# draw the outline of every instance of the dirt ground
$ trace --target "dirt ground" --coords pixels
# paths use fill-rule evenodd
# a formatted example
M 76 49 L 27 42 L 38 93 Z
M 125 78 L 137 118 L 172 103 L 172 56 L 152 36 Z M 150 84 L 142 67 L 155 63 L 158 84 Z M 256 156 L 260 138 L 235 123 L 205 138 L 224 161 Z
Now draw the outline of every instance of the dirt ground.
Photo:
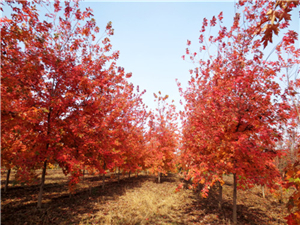
M 188 189 L 184 189 L 179 192 L 175 192 L 176 187 L 183 180 L 174 174 L 162 178 L 162 183 L 157 183 L 156 177 L 142 173 L 129 179 L 127 175 L 121 176 L 119 183 L 116 177 L 106 176 L 105 185 L 105 190 L 102 190 L 102 177 L 98 176 L 86 175 L 77 188 L 75 194 L 70 195 L 68 189 L 68 179 L 61 171 L 52 169 L 47 172 L 46 181 L 43 198 L 42 209 L 36 210 L 39 185 L 28 186 L 19 184 L 11 185 L 5 194 L 3 188 L 6 175 L 5 171 L 1 171 L 1 224 L 13 225 L 45 224 L 166 224 L 232 224 L 232 176 L 225 177 L 225 183 L 223 187 L 223 199 L 222 210 L 218 209 L 217 190 L 212 189 L 208 198 L 201 198 L 198 193 Z M 283 202 L 279 203 L 278 199 L 267 191 L 266 198 L 262 198 L 261 187 L 256 187 L 247 191 L 238 190 L 238 201 L 237 211 L 239 224 L 259 225 L 266 224 L 270 225 L 286 224 L 284 218 L 287 214 L 286 203 L 289 193 L 284 193 Z M 14 179 L 14 171 L 10 177 L 12 184 Z

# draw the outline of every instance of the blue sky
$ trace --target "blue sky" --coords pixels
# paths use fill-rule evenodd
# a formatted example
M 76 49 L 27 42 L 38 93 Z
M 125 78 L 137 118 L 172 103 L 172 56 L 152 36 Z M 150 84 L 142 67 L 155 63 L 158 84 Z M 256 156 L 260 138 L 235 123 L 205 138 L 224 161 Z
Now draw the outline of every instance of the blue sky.
M 133 76 L 129 80 L 135 85 L 139 85 L 141 90 L 146 89 L 146 93 L 144 96 L 144 102 L 152 109 L 156 107 L 154 100 L 153 93 L 161 91 L 163 95 L 167 94 L 170 96 L 170 100 L 174 99 L 178 109 L 182 109 L 179 103 L 180 96 L 175 79 L 178 79 L 184 86 L 190 78 L 189 69 L 194 69 L 195 65 L 188 61 L 185 61 L 180 57 L 185 54 L 186 44 L 188 39 L 198 44 L 199 33 L 204 16 L 209 18 L 223 10 L 225 22 L 228 22 L 232 20 L 234 5 L 232 2 L 214 2 L 210 3 L 198 2 L 116 2 L 109 3 L 105 2 L 82 2 L 81 7 L 91 7 L 94 11 L 95 18 L 101 29 L 104 28 L 107 22 L 111 21 L 115 32 L 111 40 L 114 50 L 120 50 L 120 57 L 118 61 L 118 65 L 124 67 L 126 72 L 132 72 Z
M 170 99 L 174 99 L 178 110 L 184 109 L 179 103 L 180 97 L 177 85 L 175 79 L 182 83 L 183 88 L 187 86 L 187 83 L 191 76 L 188 70 L 193 69 L 197 66 L 188 61 L 185 61 L 180 57 L 185 54 L 187 40 L 191 40 L 195 50 L 198 46 L 199 30 L 201 29 L 203 18 L 211 19 L 213 15 L 217 16 L 222 10 L 224 15 L 223 24 L 229 27 L 232 23 L 234 12 L 234 2 L 226 0 L 212 1 L 172 1 L 164 0 L 163 2 L 158 0 L 145 2 L 134 0 L 129 2 L 124 0 L 106 2 L 98 0 L 92 1 L 84 1 L 80 3 L 82 8 L 91 7 L 93 11 L 97 24 L 100 28 L 100 35 L 104 30 L 107 22 L 112 21 L 112 25 L 114 29 L 114 34 L 110 39 L 114 50 L 120 50 L 120 57 L 117 63 L 120 66 L 124 67 L 126 72 L 132 72 L 133 76 L 128 80 L 136 86 L 139 85 L 141 90 L 147 89 L 144 98 L 144 103 L 154 110 L 155 106 L 153 94 L 161 91 L 163 95 L 168 94 Z M 294 10 L 290 29 L 299 31 L 299 19 L 298 10 Z M 266 52 L 270 51 L 275 45 L 271 45 L 267 47 Z M 4 9 L 4 15 L 9 14 L 9 10 Z M 274 43 L 278 42 L 275 37 Z
M 124 67 L 126 72 L 132 72 L 133 76 L 129 79 L 135 86 L 139 85 L 141 90 L 146 89 L 146 93 L 144 96 L 144 103 L 154 110 L 155 106 L 153 94 L 161 91 L 163 95 L 168 94 L 170 99 L 174 99 L 178 110 L 184 109 L 179 103 L 180 97 L 177 85 L 175 79 L 182 83 L 183 87 L 187 87 L 187 83 L 190 78 L 189 69 L 193 69 L 197 66 L 187 60 L 185 61 L 180 57 L 185 54 L 186 44 L 188 39 L 192 41 L 196 50 L 203 18 L 211 19 L 213 15 L 218 15 L 222 10 L 224 17 L 224 24 L 229 27 L 232 23 L 234 12 L 234 1 L 212 1 L 208 2 L 202 1 L 178 2 L 174 1 L 168 1 L 142 2 L 140 1 L 130 2 L 123 1 L 113 2 L 89 1 L 80 3 L 82 7 L 91 7 L 94 11 L 94 15 L 98 25 L 103 30 L 107 22 L 111 20 L 115 33 L 111 38 L 111 42 L 114 50 L 120 50 L 120 57 L 118 61 L 118 65 Z M 299 17 L 294 9 L 293 18 L 292 29 L 299 30 Z M 267 53 L 275 45 L 269 45 L 266 50 Z M 275 38 L 273 43 L 277 43 Z

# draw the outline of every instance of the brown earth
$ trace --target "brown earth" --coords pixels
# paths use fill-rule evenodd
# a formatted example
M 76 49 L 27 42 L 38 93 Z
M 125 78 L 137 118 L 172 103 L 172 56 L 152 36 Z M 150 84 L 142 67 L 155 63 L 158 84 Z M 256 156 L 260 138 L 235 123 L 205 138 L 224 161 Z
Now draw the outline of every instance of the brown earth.
M 86 175 L 76 189 L 76 194 L 69 195 L 67 183 L 68 179 L 61 171 L 53 169 L 47 172 L 42 209 L 36 210 L 39 185 L 23 186 L 19 184 L 10 185 L 7 193 L 3 191 L 5 176 L 4 170 L 1 174 L 1 224 L 22 224 L 137 224 L 213 224 L 232 224 L 232 177 L 226 176 L 223 188 L 223 201 L 222 210 L 218 209 L 217 190 L 212 189 L 208 198 L 201 198 L 198 193 L 188 189 L 184 189 L 179 192 L 175 193 L 175 189 L 182 180 L 178 175 L 172 174 L 162 178 L 162 183 L 157 183 L 156 178 L 143 172 L 136 177 L 121 176 L 119 184 L 117 178 L 106 176 L 105 191 L 102 190 L 102 177 L 98 176 Z M 237 212 L 239 224 L 259 225 L 266 224 L 286 224 L 284 218 L 287 214 L 286 205 L 287 198 L 290 193 L 285 192 L 282 203 L 273 195 L 267 192 L 266 198 L 262 198 L 261 187 L 256 187 L 250 190 L 238 190 Z M 14 171 L 11 178 L 13 184 Z

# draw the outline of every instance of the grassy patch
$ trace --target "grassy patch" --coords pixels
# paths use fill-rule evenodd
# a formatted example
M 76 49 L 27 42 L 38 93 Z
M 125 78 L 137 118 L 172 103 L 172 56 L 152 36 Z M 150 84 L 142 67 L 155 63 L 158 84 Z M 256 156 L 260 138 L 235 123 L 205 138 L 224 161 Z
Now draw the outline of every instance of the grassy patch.
M 218 209 L 217 189 L 212 188 L 208 198 L 201 198 L 200 194 L 188 189 L 184 189 L 179 192 L 175 193 L 175 189 L 181 181 L 177 174 L 162 178 L 162 183 L 158 184 L 155 177 L 143 173 L 136 177 L 121 176 L 120 182 L 117 182 L 117 178 L 107 175 L 105 181 L 105 190 L 102 190 L 102 177 L 98 176 L 86 175 L 77 188 L 75 194 L 70 195 L 67 186 L 68 178 L 59 170 L 48 170 L 43 200 L 43 205 L 41 210 L 36 209 L 39 185 L 22 186 L 18 184 L 9 187 L 8 193 L 1 192 L 1 224 L 108 224 L 175 224 L 232 224 L 232 177 L 226 175 L 223 190 L 223 201 L 222 210 Z M 256 187 L 250 190 L 238 190 L 238 218 L 239 224 L 254 224 L 258 225 L 265 224 L 285 224 L 284 218 L 287 214 L 285 203 L 289 193 L 283 193 L 284 202 L 280 203 L 274 196 L 266 191 L 266 198 L 262 198 L 261 187 Z M 1 188 L 4 186 L 5 173 L 1 175 Z M 12 181 L 15 173 L 12 173 Z

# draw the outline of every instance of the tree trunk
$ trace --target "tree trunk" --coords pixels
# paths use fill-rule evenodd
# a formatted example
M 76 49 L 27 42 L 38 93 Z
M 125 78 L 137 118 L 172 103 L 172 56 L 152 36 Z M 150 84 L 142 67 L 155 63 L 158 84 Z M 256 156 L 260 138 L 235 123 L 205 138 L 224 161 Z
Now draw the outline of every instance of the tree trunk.
M 264 199 L 265 197 L 265 185 L 262 185 L 262 193 Z
M 118 174 L 117 172 L 118 180 L 118 184 L 120 180 L 120 168 L 118 166 Z
M 103 166 L 104 172 L 102 178 L 102 188 L 104 191 L 105 185 L 105 170 L 106 166 L 105 161 Z
M 129 171 L 128 178 L 130 178 L 131 172 L 132 171 Z
M 161 181 L 161 173 L 159 171 L 158 176 L 158 183 L 162 182 Z
M 7 172 L 6 181 L 5 185 L 4 192 L 6 192 L 8 188 L 9 180 L 11 169 L 8 169 Z
M 220 210 L 222 207 L 222 192 L 223 188 L 222 187 L 221 182 L 219 182 L 219 202 L 218 205 Z
M 46 170 L 47 164 L 47 160 L 44 161 L 44 162 L 41 181 L 40 187 L 40 191 L 38 197 L 38 203 L 37 208 L 40 209 L 41 207 L 42 200 L 43 190 L 44 185 L 45 181 Z
M 85 171 L 85 166 L 83 169 L 83 179 L 84 181 Z
M 283 201 L 283 188 L 284 187 L 280 186 L 280 192 L 279 199 L 279 203 L 282 203 Z
M 43 191 L 45 180 L 46 171 L 47 167 L 47 160 L 45 160 L 44 163 L 43 168 L 41 181 L 40 186 L 40 191 L 38 197 L 38 201 L 37 208 L 40 209 L 41 207 Z M 51 119 L 51 115 L 52 109 L 50 106 L 49 110 L 47 122 L 48 122 L 47 135 L 47 137 L 49 137 L 51 132 L 50 129 L 51 131 L 51 124 L 50 126 Z M 49 145 L 49 141 L 46 145 L 46 151 L 47 153 L 50 143 Z
M 237 204 L 236 206 L 237 198 L 237 181 L 236 174 L 233 174 L 234 178 L 233 196 L 233 223 L 236 224 L 237 224 Z

